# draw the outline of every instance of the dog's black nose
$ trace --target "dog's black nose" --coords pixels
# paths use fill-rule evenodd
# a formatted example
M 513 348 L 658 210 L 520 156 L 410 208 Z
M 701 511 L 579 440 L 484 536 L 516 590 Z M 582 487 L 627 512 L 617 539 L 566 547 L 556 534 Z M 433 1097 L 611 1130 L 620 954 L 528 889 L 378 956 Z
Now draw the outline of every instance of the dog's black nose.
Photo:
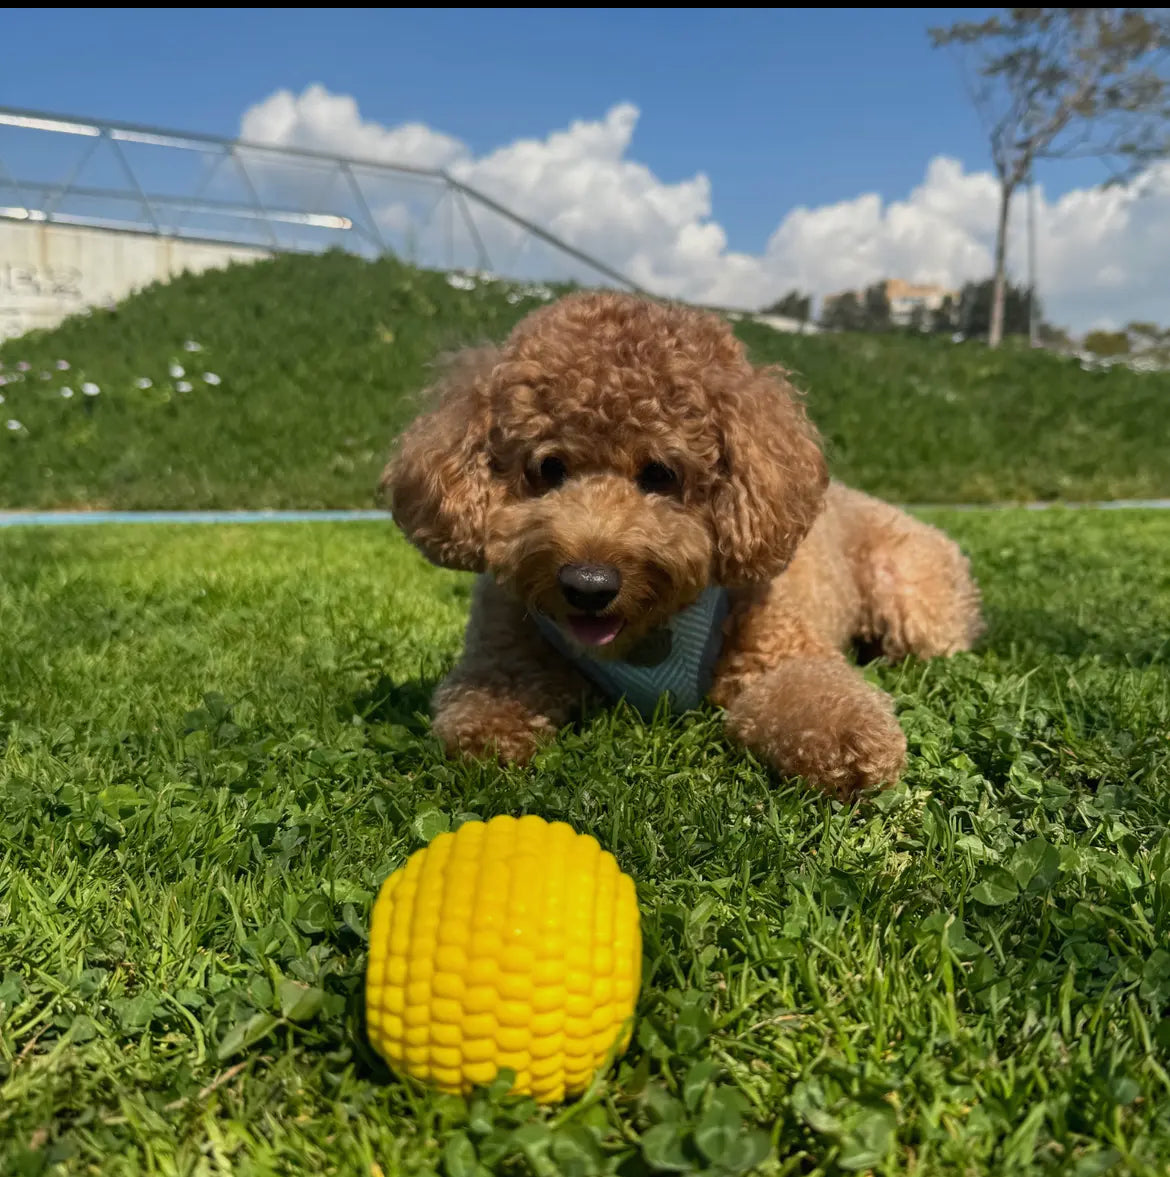
M 610 565 L 586 564 L 565 564 L 559 570 L 557 579 L 566 600 L 574 608 L 593 613 L 600 612 L 616 598 L 621 588 L 621 577 L 618 569 Z

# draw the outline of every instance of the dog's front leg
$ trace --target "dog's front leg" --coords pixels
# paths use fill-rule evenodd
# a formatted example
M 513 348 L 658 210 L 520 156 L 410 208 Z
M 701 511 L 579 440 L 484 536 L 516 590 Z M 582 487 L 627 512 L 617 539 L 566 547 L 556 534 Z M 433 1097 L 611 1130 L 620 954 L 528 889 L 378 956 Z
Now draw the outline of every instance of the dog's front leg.
M 845 800 L 860 790 L 896 781 L 904 764 L 907 744 L 888 695 L 868 684 L 839 650 L 852 633 L 855 603 L 846 596 L 832 594 L 839 583 L 821 583 L 816 562 L 796 562 L 788 573 L 762 591 L 745 596 L 735 607 L 729 642 L 720 661 L 710 695 L 724 709 L 728 734 L 753 750 L 781 775 L 801 776 L 825 792 Z
M 506 762 L 526 763 L 540 745 L 552 739 L 591 690 L 583 678 L 541 638 L 521 605 L 509 598 L 487 578 L 481 578 L 475 586 L 463 653 L 458 663 L 437 689 L 433 703 L 433 730 L 449 754 L 481 758 L 494 757 Z
M 906 739 L 894 715 L 892 698 L 870 685 L 839 655 L 786 658 L 767 671 L 744 679 L 726 705 L 727 732 L 765 759 L 781 775 L 801 776 L 825 792 L 845 800 L 860 790 L 895 781 L 904 766 Z

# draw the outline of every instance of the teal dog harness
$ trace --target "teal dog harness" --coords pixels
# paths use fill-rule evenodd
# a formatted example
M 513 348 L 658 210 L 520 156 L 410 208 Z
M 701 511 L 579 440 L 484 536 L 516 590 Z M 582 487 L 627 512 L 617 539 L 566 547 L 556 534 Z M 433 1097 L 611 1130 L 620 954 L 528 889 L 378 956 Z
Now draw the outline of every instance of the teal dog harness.
M 723 622 L 728 612 L 728 592 L 722 587 L 710 587 L 693 604 L 672 617 L 664 627 L 651 633 L 633 652 L 630 661 L 604 661 L 588 657 L 569 643 L 558 625 L 543 615 L 532 614 L 541 633 L 567 660 L 611 699 L 624 698 L 644 716 L 651 717 L 660 698 L 668 694 L 671 711 L 681 712 L 698 707 L 707 694 L 723 641 Z

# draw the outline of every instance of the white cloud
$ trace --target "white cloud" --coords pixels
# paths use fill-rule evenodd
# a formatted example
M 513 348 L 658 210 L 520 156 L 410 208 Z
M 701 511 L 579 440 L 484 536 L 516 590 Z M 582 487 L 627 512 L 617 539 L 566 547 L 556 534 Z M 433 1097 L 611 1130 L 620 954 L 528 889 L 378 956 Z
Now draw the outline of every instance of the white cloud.
M 468 154 L 466 147 L 457 140 L 419 123 L 407 123 L 391 128 L 362 119 L 355 99 L 350 96 L 330 93 L 325 87 L 315 83 L 306 88 L 299 97 L 283 89 L 246 111 L 241 121 L 240 137 L 248 141 L 289 146 L 387 163 L 405 163 L 420 167 L 437 168 L 445 167 Z
M 814 209 L 798 208 L 789 213 L 771 237 L 764 256 L 770 273 L 794 275 L 791 284 L 823 293 L 861 286 L 884 276 L 898 276 L 910 281 L 938 282 L 950 285 L 986 275 L 991 270 L 991 242 L 998 196 L 990 175 L 965 175 L 959 162 L 941 157 L 930 163 L 925 181 L 904 200 L 884 204 L 876 193 Z
M 363 119 L 355 99 L 313 85 L 298 96 L 281 90 L 245 112 L 240 131 L 245 139 L 448 171 L 451 175 L 620 271 L 653 292 L 717 305 L 756 307 L 795 286 L 821 295 L 891 276 L 956 285 L 990 273 L 998 195 L 995 178 L 985 172 L 967 172 L 958 160 L 939 156 L 930 163 L 922 183 L 902 199 L 888 200 L 873 192 L 817 208 L 796 207 L 783 218 L 758 256 L 729 250 L 724 228 L 714 219 L 710 179 L 702 173 L 668 184 L 630 155 L 640 111 L 629 103 L 614 105 L 601 120 L 579 120 L 540 139 L 521 139 L 478 156 L 460 141 L 417 122 L 388 127 Z M 1170 266 L 1170 164 L 1148 171 L 1141 185 L 1128 188 L 1074 190 L 1051 202 L 1038 194 L 1039 285 L 1049 318 L 1078 328 L 1139 318 L 1170 322 L 1170 288 L 1163 278 Z M 498 218 L 476 211 L 476 222 L 493 264 L 502 271 L 549 277 L 589 276 L 581 267 L 547 252 L 525 264 L 528 237 Z M 404 234 L 412 225 L 415 244 L 439 264 L 439 227 L 426 219 L 435 195 L 395 193 L 373 203 L 383 232 Z M 1013 207 L 1008 264 L 1024 277 L 1025 204 L 1019 197 Z M 444 232 L 471 241 L 455 217 Z

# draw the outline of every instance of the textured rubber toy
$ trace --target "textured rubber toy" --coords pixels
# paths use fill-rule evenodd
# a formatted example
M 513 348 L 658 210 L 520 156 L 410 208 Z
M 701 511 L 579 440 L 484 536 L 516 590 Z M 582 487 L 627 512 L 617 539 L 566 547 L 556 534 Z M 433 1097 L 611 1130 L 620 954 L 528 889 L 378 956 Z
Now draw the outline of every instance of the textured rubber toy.
M 634 883 L 592 837 L 535 816 L 501 817 L 468 823 L 453 834 L 441 834 L 385 881 L 373 908 L 366 993 L 367 1026 L 371 1043 L 394 1069 L 453 1093 L 491 1082 L 505 1066 L 517 1073 L 513 1091 L 550 1104 L 583 1091 L 601 1065 L 627 1047 L 640 983 L 642 944 Z

